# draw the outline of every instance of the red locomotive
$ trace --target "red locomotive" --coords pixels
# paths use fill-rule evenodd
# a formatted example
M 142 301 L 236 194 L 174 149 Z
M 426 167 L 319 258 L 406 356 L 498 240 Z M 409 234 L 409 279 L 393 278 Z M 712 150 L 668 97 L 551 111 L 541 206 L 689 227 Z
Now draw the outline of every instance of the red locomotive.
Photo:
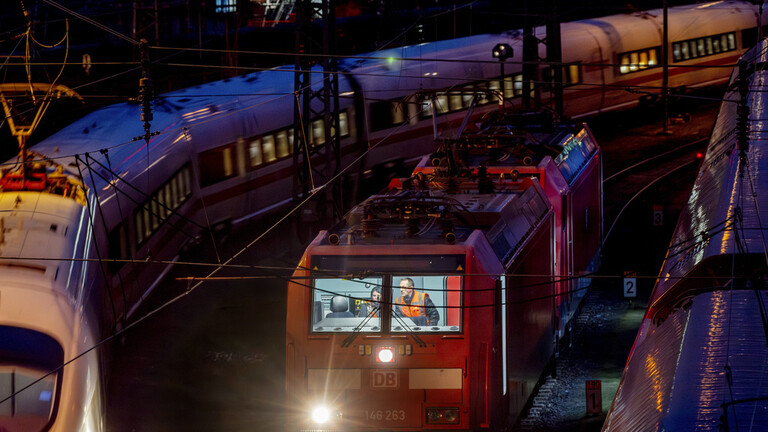
M 601 227 L 601 177 L 599 149 L 585 125 L 563 126 L 536 118 L 536 127 L 524 116 L 500 113 L 485 121 L 477 130 L 442 142 L 439 150 L 422 161 L 411 178 L 393 181 L 385 192 L 368 198 L 347 214 L 342 224 L 320 233 L 308 247 L 288 286 L 286 364 L 287 430 L 455 430 L 500 429 L 517 421 L 553 358 L 560 329 L 575 309 L 573 293 L 577 278 L 595 266 L 599 250 Z

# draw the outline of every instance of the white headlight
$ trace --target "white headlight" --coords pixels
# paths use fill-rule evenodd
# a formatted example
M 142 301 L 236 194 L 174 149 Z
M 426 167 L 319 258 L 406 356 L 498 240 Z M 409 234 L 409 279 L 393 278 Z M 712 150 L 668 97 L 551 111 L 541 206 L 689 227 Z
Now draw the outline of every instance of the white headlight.
M 389 363 L 394 361 L 394 351 L 392 347 L 379 347 L 377 350 L 377 362 L 382 363 Z
M 318 407 L 313 410 L 312 415 L 312 420 L 317 423 L 327 423 L 330 418 L 330 411 L 325 407 Z

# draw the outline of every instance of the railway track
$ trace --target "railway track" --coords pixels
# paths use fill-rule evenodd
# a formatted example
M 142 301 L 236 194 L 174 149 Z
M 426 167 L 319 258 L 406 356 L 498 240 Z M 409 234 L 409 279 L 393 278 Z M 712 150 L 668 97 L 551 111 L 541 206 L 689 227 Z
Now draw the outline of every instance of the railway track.
M 695 114 L 692 123 L 674 126 L 672 136 L 657 135 L 658 126 L 627 127 L 622 135 L 601 138 L 599 126 L 591 127 L 604 154 L 604 234 L 603 265 L 584 300 L 580 312 L 573 320 L 556 362 L 556 372 L 542 382 L 525 418 L 513 429 L 522 432 L 599 432 L 618 385 L 625 362 L 645 310 L 646 302 L 662 260 L 678 215 L 687 198 L 698 168 L 696 153 L 705 150 L 716 107 L 711 107 Z M 586 415 L 586 380 L 600 380 L 602 384 L 602 414 Z M 637 299 L 623 298 L 621 275 L 627 270 L 636 271 L 639 278 Z M 653 205 L 664 208 L 664 226 L 652 227 Z

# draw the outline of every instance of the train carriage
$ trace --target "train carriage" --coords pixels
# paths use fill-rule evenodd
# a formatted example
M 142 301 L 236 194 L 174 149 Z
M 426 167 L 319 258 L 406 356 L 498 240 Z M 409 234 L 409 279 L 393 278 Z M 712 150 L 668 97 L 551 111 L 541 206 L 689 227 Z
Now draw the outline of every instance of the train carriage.
M 768 265 L 766 261 L 765 188 L 767 183 L 764 172 L 768 162 L 763 148 L 766 137 L 765 94 L 768 76 L 765 70 L 768 41 L 764 40 L 743 56 L 734 70 L 688 202 L 683 208 L 663 264 L 604 426 L 603 431 L 656 430 L 726 431 L 741 430 L 765 430 L 768 426 L 768 399 L 760 383 L 765 379 L 768 361 L 765 304 Z
M 98 318 L 100 311 L 95 311 L 91 300 L 105 294 L 100 288 L 104 279 L 97 267 L 88 263 L 97 256 L 93 240 L 92 219 L 88 213 L 86 200 L 93 200 L 93 193 L 86 189 L 74 173 L 54 164 L 39 163 L 29 168 L 26 176 L 17 171 L 6 169 L 0 182 L 0 271 L 3 275 L 0 290 L 0 429 L 10 432 L 37 431 L 67 432 L 77 430 L 104 431 L 101 375 L 103 371 L 100 358 L 94 348 L 100 341 Z
M 557 190 L 558 209 L 567 185 L 560 172 L 573 169 L 573 178 L 599 171 L 599 152 L 585 126 L 512 127 L 506 115 L 485 122 L 478 131 L 443 143 L 440 150 L 425 158 L 409 179 L 393 181 L 385 192 L 367 199 L 351 211 L 341 225 L 320 233 L 307 249 L 288 287 L 286 364 L 287 430 L 500 430 L 518 421 L 557 348 L 558 326 L 570 316 L 560 297 L 568 295 L 557 281 L 557 248 L 567 248 L 557 240 L 572 214 L 564 209 L 558 215 L 545 189 Z M 414 317 L 403 310 L 409 279 L 417 293 L 428 294 L 431 303 L 420 302 L 424 312 Z M 557 168 L 562 190 L 541 185 L 548 182 L 557 184 L 556 175 L 544 168 L 553 166 Z M 599 181 L 590 189 L 577 189 L 577 196 L 600 193 Z M 590 143 L 592 152 L 586 152 L 574 141 Z M 375 289 L 381 293 L 380 303 L 371 300 Z M 589 208 L 599 221 L 600 207 Z M 598 247 L 583 253 L 595 257 Z M 434 308 L 437 318 L 431 317 L 428 308 Z M 582 161 L 571 166 L 564 161 Z M 503 133 L 500 124 L 509 126 Z

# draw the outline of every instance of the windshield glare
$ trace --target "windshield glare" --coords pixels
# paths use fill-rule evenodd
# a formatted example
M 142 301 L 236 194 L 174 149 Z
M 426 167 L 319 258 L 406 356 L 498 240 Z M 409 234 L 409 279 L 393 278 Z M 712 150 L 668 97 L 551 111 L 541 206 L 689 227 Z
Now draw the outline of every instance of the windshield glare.
M 383 332 L 461 332 L 461 275 L 439 275 L 419 276 L 394 274 L 389 277 L 381 276 L 347 279 L 335 278 L 315 279 L 312 300 L 312 331 L 317 332 L 350 332 L 357 331 L 378 333 Z M 385 313 L 390 319 L 389 328 L 382 328 Z M 392 288 L 385 287 L 385 281 L 391 284 Z

